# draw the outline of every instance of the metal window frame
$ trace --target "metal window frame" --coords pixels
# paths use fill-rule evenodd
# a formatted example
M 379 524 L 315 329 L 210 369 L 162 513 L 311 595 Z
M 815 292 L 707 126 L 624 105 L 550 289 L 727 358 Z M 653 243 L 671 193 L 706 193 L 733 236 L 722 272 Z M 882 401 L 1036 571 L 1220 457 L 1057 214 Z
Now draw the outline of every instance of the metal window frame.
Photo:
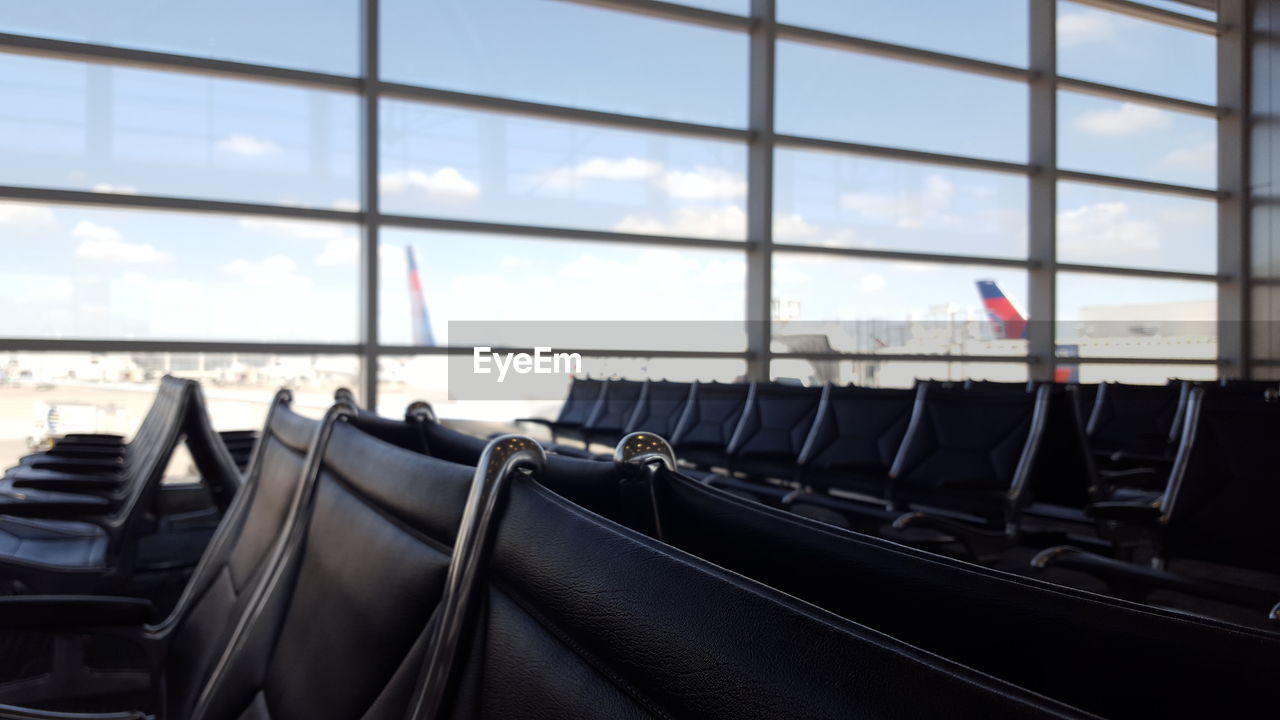
M 360 71 L 351 76 L 0 32 L 0 52 L 268 83 L 357 95 L 360 105 L 360 177 L 362 210 L 352 211 L 151 195 L 127 195 L 0 184 L 0 200 L 201 213 L 236 214 L 358 224 L 362 230 L 358 342 L 352 344 L 200 341 L 0 338 L 0 351 L 171 352 L 244 352 L 286 354 L 348 354 L 360 357 L 363 401 L 377 407 L 377 360 L 384 355 L 450 355 L 467 348 L 381 345 L 378 329 L 378 237 L 381 227 L 496 234 L 549 239 L 742 251 L 747 262 L 746 307 L 748 346 L 743 353 L 581 349 L 583 355 L 736 358 L 746 360 L 752 379 L 768 379 L 771 358 L 810 358 L 804 354 L 771 352 L 772 257 L 775 253 L 1023 268 L 1029 275 L 1031 317 L 1055 319 L 1054 284 L 1059 271 L 1216 282 L 1219 290 L 1219 365 L 1240 376 L 1248 373 L 1247 340 L 1241 333 L 1248 310 L 1244 142 L 1247 62 L 1243 0 L 1221 0 L 1216 23 L 1127 0 L 1072 0 L 1077 3 L 1218 37 L 1218 104 L 1209 105 L 1057 75 L 1055 48 L 1057 0 L 1029 0 L 1029 64 L 1025 68 L 777 22 L 775 0 L 751 0 L 751 15 L 741 16 L 655 0 L 563 0 L 559 1 L 747 34 L 749 45 L 749 103 L 746 128 L 734 128 L 570 107 L 383 81 L 379 71 L 379 0 L 360 0 Z M 377 186 L 379 110 L 383 98 L 743 144 L 748 158 L 747 236 L 743 241 L 654 235 L 381 213 Z M 1020 175 L 1028 179 L 1028 257 L 1002 258 L 775 243 L 772 234 L 774 154 L 778 148 L 827 152 Z M 1027 164 L 775 133 L 775 57 L 779 41 L 799 42 L 1024 83 L 1029 87 L 1029 151 Z M 1073 181 L 1215 200 L 1219 203 L 1218 273 L 1198 273 L 1056 262 L 1056 184 Z M 1056 96 L 1064 89 L 1218 119 L 1219 188 L 1209 189 L 1062 169 L 1056 159 Z M 889 355 L 836 353 L 812 359 L 995 362 L 1026 363 L 1031 377 L 1051 378 L 1055 363 L 1203 364 L 1207 361 L 1172 358 L 1054 358 L 1053 322 L 1034 323 L 1027 356 Z

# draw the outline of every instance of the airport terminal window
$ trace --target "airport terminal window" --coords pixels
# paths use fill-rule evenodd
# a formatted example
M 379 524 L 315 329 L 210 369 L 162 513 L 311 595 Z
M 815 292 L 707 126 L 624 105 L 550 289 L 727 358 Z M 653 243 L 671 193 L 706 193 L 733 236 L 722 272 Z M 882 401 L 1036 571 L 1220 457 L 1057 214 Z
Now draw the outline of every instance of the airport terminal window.
M 905 61 L 781 40 L 777 49 L 776 126 L 780 133 L 1015 162 L 1027 160 L 1027 86 L 1023 83 Z
M 357 207 L 357 101 L 353 95 L 194 75 L 0 54 L 0 183 L 112 193 L 176 196 L 348 209 Z
M 555 122 L 508 114 L 484 112 L 402 101 L 383 101 L 380 118 L 380 198 L 383 212 L 518 224 L 573 227 L 643 234 L 745 240 L 746 151 L 745 144 L 616 129 L 582 123 Z
M 5 261 L 0 267 L 0 336 L 40 338 L 353 342 L 356 338 L 356 273 L 354 260 L 357 232 L 355 225 L 285 219 L 2 202 L 0 206 L 0 227 L 4 227 Z
M 1217 187 L 1217 144 L 1215 119 L 1162 108 L 1138 102 L 1107 99 L 1061 90 L 1058 94 L 1058 143 L 1059 165 L 1066 169 L 1151 181 L 1206 188 Z
M 359 0 L 276 0 L 266 3 L 250 0 L 222 0 L 206 3 L 140 3 L 135 0 L 59 0 L 55 2 L 31 2 L 27 0 L 0 0 L 0 31 L 128 48 L 351 75 L 357 74 Z M 282 38 L 304 38 L 308 41 L 281 42 Z
M 1216 322 L 1217 318 L 1216 286 L 1210 282 L 1127 277 L 1071 272 L 1058 275 L 1056 339 L 1058 355 L 1068 357 L 1149 358 L 1153 357 L 1208 360 L 1217 356 Z M 1098 292 L 1105 286 L 1105 294 Z
M 410 0 L 382 0 L 382 62 L 384 79 L 451 90 L 634 115 L 735 127 L 745 126 L 747 107 L 747 36 L 743 33 L 669 21 L 566 2 L 529 2 L 525 0 L 439 0 L 427 3 Z
M 775 152 L 774 215 L 774 242 L 779 243 L 1014 258 L 1026 258 L 1027 182 L 1024 175 L 981 171 L 937 165 L 886 160 L 855 155 L 781 148 Z
M 775 352 L 810 352 L 835 351 L 859 353 L 977 355 L 1026 355 L 1027 347 L 1024 337 L 1027 318 L 1024 311 L 1017 310 L 1000 329 L 989 318 L 979 280 L 993 282 L 1015 307 L 1021 306 L 1026 295 L 1026 273 L 1019 269 L 833 257 L 824 254 L 776 253 L 773 264 L 774 310 L 773 337 Z M 820 347 L 823 335 L 831 347 Z M 999 337 L 1007 326 L 1010 337 Z
M 1204 273 L 1214 273 L 1217 268 L 1216 232 L 1217 208 L 1215 201 L 1166 193 L 1145 192 L 1084 183 L 1058 182 L 1057 253 L 1059 262 Z
M 523 348 L 535 341 L 527 333 L 537 331 L 568 342 L 546 342 L 553 346 L 623 349 L 703 350 L 737 352 L 744 350 L 745 257 L 743 252 L 540 239 L 472 233 L 428 232 L 388 229 L 381 234 L 381 337 L 390 345 L 457 345 L 449 339 L 449 321 L 490 321 L 497 336 L 484 340 Z M 410 252 L 419 271 L 432 337 L 419 331 L 409 292 Z M 705 323 L 687 334 L 674 321 L 698 321 Z M 547 321 L 547 325 L 530 328 L 516 321 Z
M 908 3 L 887 3 L 882 0 L 777 0 L 778 22 L 1010 65 L 1023 66 L 1027 65 L 1028 4 L 1026 0 L 967 0 L 961 3 L 954 0 L 914 0 Z
M 1057 12 L 1058 72 L 1062 75 L 1182 99 L 1211 104 L 1216 103 L 1216 44 L 1213 36 L 1071 2 L 1059 2 Z

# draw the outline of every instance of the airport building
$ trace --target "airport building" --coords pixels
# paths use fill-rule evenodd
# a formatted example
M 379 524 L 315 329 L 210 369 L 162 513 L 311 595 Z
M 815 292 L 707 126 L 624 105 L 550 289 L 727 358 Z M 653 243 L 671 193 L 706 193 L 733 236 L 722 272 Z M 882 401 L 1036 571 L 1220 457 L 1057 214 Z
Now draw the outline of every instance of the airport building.
M 673 717 L 1277 717 L 1280 695 L 1266 670 L 1280 658 L 1280 454 L 1266 438 L 1280 418 L 1280 0 L 17 0 L 0 0 L 0 524 L 0 718 L 196 718 Z M 83 596 L 124 597 L 76 610 Z

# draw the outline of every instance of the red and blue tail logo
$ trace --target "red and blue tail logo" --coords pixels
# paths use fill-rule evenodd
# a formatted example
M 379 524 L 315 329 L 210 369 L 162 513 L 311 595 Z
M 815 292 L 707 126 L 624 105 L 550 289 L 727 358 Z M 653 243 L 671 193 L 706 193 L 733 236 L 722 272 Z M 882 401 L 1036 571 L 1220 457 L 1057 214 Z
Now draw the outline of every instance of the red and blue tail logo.
M 995 337 L 999 339 L 1021 339 L 1026 337 L 1027 327 L 1027 321 L 1025 317 L 1002 292 L 994 281 L 979 280 L 977 284 L 980 295 Z
M 413 343 L 418 346 L 435 346 L 435 342 L 423 293 L 423 287 L 412 246 L 406 246 L 408 269 L 408 277 L 411 307 Z

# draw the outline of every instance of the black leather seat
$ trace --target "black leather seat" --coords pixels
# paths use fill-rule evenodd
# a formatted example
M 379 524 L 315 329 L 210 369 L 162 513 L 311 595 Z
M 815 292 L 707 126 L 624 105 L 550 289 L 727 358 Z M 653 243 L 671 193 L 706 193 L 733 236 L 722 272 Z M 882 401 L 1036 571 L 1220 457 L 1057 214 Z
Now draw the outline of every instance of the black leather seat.
M 1152 468 L 1155 476 L 1162 478 L 1172 461 L 1182 427 L 1182 420 L 1189 384 L 1178 380 L 1162 386 L 1101 383 L 1086 428 L 1087 437 L 1101 469 L 1125 469 Z
M 620 379 L 606 381 L 592 412 L 582 426 L 582 440 L 588 447 L 595 442 L 613 446 L 622 438 L 631 417 L 637 409 L 642 395 L 649 381 L 633 381 Z
M 320 422 L 302 417 L 289 410 L 290 394 L 283 390 L 273 399 L 251 468 L 176 605 L 166 617 L 147 629 L 143 624 L 153 621 L 150 607 L 143 601 L 98 597 L 20 597 L 0 599 L 0 619 L 8 638 L 23 613 L 65 638 L 55 645 L 64 656 L 51 663 L 51 672 L 42 677 L 4 677 L 0 683 L 0 703 L 66 703 L 87 698 L 110 701 L 112 697 L 155 694 L 146 708 L 161 711 L 162 716 L 187 717 L 197 694 L 223 651 L 238 619 L 269 567 L 270 557 L 295 507 L 307 457 L 314 443 Z M 144 650 L 142 661 L 129 671 L 95 669 L 93 654 L 78 647 L 92 647 L 102 635 L 122 637 Z M 164 670 L 153 679 L 149 670 Z
M 1023 512 L 1030 515 L 1078 523 L 1092 523 L 1084 514 L 1084 508 L 1093 502 L 1104 499 L 1105 492 L 1084 429 L 1084 417 L 1080 406 L 1079 387 L 1072 385 L 1049 384 L 1045 416 L 1046 420 L 1041 447 L 1036 456 L 1029 480 L 1030 503 Z
M 933 655 L 626 529 L 565 499 L 538 483 L 539 469 L 511 474 L 508 481 L 479 494 L 490 501 L 470 508 L 458 536 L 477 538 L 475 574 L 457 576 L 455 612 L 441 615 L 442 628 L 460 627 L 460 642 L 442 647 L 424 673 L 422 718 L 520 718 L 681 717 L 750 719 L 788 717 L 1084 717 L 1081 712 Z M 573 462 L 571 458 L 549 458 L 548 463 Z M 537 448 L 527 441 L 516 452 Z
M 540 418 L 519 418 L 516 423 L 535 423 L 546 427 L 551 434 L 552 442 L 556 442 L 561 438 L 583 440 L 583 425 L 591 415 L 597 404 L 605 385 L 604 381 L 587 378 L 573 378 L 571 382 L 568 394 L 555 420 Z
M 1044 432 L 1049 390 L 1045 385 L 1029 393 L 987 393 L 920 386 L 910 423 L 891 472 L 890 499 L 896 509 L 913 510 L 895 521 L 895 529 L 932 528 L 953 535 L 973 558 L 983 557 L 1016 544 L 1021 510 L 1029 500 L 1027 487 Z
M 1273 619 L 1280 620 L 1280 595 L 1221 581 L 1163 570 L 1169 560 L 1194 560 L 1280 575 L 1280 534 L 1274 518 L 1280 505 L 1280 482 L 1276 473 L 1280 463 L 1280 405 L 1262 395 L 1196 387 L 1190 391 L 1185 435 L 1177 454 L 1164 494 L 1154 502 L 1103 502 L 1092 505 L 1087 512 L 1099 521 L 1145 528 L 1156 544 L 1152 567 L 1142 567 L 1095 555 L 1070 547 L 1049 548 L 1034 559 L 1036 567 L 1057 566 L 1090 572 L 1108 581 L 1116 592 L 1140 598 L 1155 589 L 1163 588 L 1217 599 L 1269 612 Z
M 649 381 L 645 385 L 634 412 L 627 422 L 624 435 L 634 432 L 650 432 L 665 438 L 672 436 L 688 402 L 691 390 L 691 383 L 664 381 Z
M 550 458 L 541 482 L 576 502 L 675 547 L 900 640 L 1106 718 L 1245 716 L 1280 709 L 1280 689 L 1269 676 L 1280 656 L 1280 637 L 1211 620 L 1152 608 L 985 568 L 813 521 L 730 495 L 663 468 L 629 468 Z
M 708 383 L 694 382 L 691 388 L 688 402 L 671 438 L 671 442 L 680 460 L 699 468 L 725 467 L 727 463 L 727 450 L 745 406 L 750 385 L 743 383 Z
M 802 482 L 821 490 L 834 488 L 875 498 L 886 498 L 889 472 L 905 434 L 914 404 L 915 392 L 907 389 L 882 389 L 851 386 L 843 387 L 830 386 L 827 391 L 799 459 Z

